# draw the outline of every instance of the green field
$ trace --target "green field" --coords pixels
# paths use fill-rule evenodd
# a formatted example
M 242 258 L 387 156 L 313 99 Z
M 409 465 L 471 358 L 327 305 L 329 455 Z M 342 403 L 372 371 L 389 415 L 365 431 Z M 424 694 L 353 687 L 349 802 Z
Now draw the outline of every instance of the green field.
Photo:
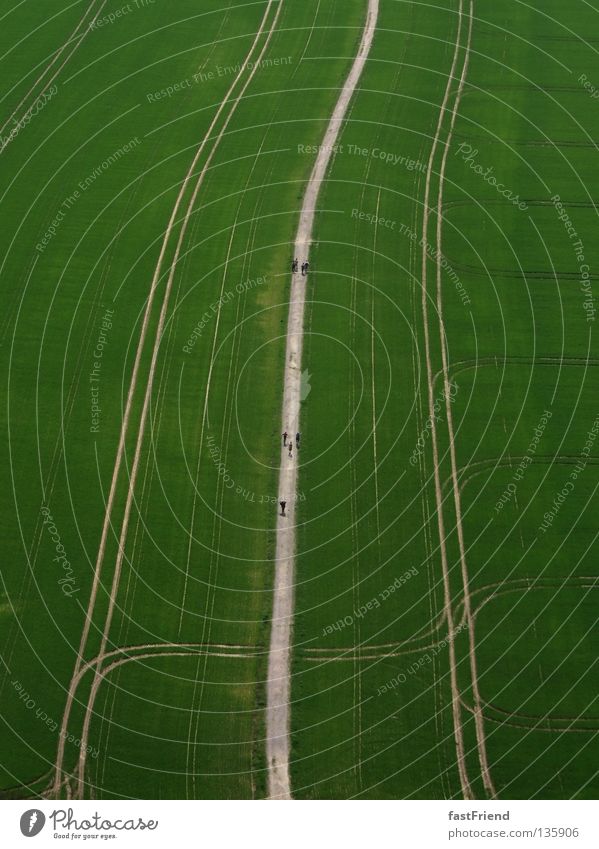
M 2 467 L 0 641 L 1 797 L 170 798 L 263 799 L 267 793 L 264 707 L 273 587 L 281 418 L 291 258 L 303 195 L 321 141 L 360 41 L 368 0 L 229 0 L 7 4 L 0 11 L 7 50 L 1 54 L 0 133 L 1 259 Z M 458 0 L 441 3 L 381 0 L 374 43 L 319 196 L 305 314 L 303 367 L 311 378 L 302 404 L 291 716 L 291 779 L 294 798 L 463 798 L 465 780 L 475 798 L 595 798 L 598 791 L 597 592 L 599 449 L 599 352 L 593 336 L 599 263 L 594 167 L 599 129 L 596 62 L 599 5 L 595 2 L 511 4 Z M 87 634 L 59 772 L 55 770 L 67 695 L 85 627 Z M 10 139 L 14 121 L 36 107 Z
M 594 289 L 599 258 L 593 234 L 598 221 L 590 175 L 599 113 L 577 78 L 591 67 L 594 48 L 580 38 L 598 28 L 598 11 L 583 3 L 566 12 L 560 4 L 527 6 L 476 1 L 466 81 L 453 131 L 446 113 L 431 173 L 432 238 L 436 240 L 439 177 L 445 141 L 450 137 L 442 200 L 442 304 L 448 376 L 454 386 L 451 408 L 472 624 L 454 639 L 467 769 L 474 796 L 485 797 L 474 721 L 468 632 L 473 637 L 490 776 L 499 798 L 592 797 L 597 793 L 596 613 L 597 449 L 592 435 L 589 454 L 552 523 L 543 528 L 544 516 L 571 476 L 597 421 L 597 353 L 580 280 L 587 264 Z M 428 165 L 458 29 L 458 4 L 382 3 L 378 37 L 322 197 L 322 207 L 338 210 L 319 219 L 316 278 L 307 330 L 313 390 L 305 406 L 304 431 L 316 458 L 306 461 L 296 624 L 293 785 L 299 798 L 460 797 L 452 719 L 448 648 L 433 475 L 422 310 L 422 224 L 426 173 L 409 161 Z M 443 380 L 435 263 L 428 260 L 427 291 L 434 399 L 440 401 L 436 425 L 454 626 L 464 623 L 464 594 Z M 466 50 L 468 26 L 464 21 L 448 112 L 453 108 Z M 550 197 L 560 195 L 579 235 L 571 239 Z M 410 568 L 418 573 L 391 595 L 384 590 Z M 490 167 L 511 198 L 483 178 Z M 541 436 L 528 454 L 537 427 Z M 574 250 L 580 238 L 584 261 Z M 518 195 L 527 210 L 512 203 Z

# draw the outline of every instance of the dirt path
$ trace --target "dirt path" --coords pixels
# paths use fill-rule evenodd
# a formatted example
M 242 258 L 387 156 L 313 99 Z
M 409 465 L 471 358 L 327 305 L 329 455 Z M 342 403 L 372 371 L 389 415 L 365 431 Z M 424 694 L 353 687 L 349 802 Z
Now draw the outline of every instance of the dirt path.
M 292 799 L 289 773 L 290 729 L 290 662 L 294 596 L 295 508 L 297 489 L 297 474 L 296 455 L 291 459 L 283 448 L 279 476 L 279 499 L 287 502 L 286 517 L 279 516 L 277 523 L 276 556 L 272 626 L 268 666 L 266 720 L 266 745 L 268 769 L 268 794 L 271 799 Z M 329 123 L 305 192 L 295 244 L 295 255 L 301 263 L 308 260 L 318 195 L 343 121 L 370 51 L 378 18 L 379 0 L 368 0 L 367 16 L 359 50 L 342 90 Z M 287 431 L 293 440 L 299 428 L 301 389 L 301 375 L 306 278 L 296 273 L 292 280 L 288 323 L 283 398 L 282 431 Z

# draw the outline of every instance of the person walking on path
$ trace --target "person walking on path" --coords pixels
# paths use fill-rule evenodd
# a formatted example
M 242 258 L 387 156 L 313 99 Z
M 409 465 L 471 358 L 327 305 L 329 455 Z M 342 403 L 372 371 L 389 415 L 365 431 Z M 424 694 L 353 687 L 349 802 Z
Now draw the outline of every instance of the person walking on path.
M 291 440 L 289 442 L 289 457 L 292 458 L 292 450 L 293 444 Z
M 298 271 L 298 260 L 296 257 L 292 263 L 292 272 L 295 273 Z
M 298 450 L 299 450 L 301 434 L 298 431 L 296 434 L 296 446 Z
M 284 447 L 287 443 L 287 438 L 288 434 L 287 432 L 282 433 Z
M 285 515 L 285 513 L 286 501 L 282 500 L 283 501 L 280 501 L 281 510 L 281 514 L 280 515 L 284 517 Z

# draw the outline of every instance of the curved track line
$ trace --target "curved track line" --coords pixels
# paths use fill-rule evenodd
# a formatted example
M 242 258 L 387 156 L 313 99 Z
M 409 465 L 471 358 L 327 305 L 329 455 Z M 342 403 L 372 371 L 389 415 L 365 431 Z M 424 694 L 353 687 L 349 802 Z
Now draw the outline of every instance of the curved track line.
M 32 105 L 46 92 L 51 84 L 59 74 L 62 69 L 73 55 L 90 30 L 92 25 L 106 4 L 107 0 L 103 0 L 90 22 L 78 36 L 77 33 L 87 17 L 93 9 L 97 0 L 92 0 L 90 5 L 79 22 L 74 30 L 60 49 L 56 52 L 48 65 L 46 66 L 41 74 L 31 87 L 27 93 L 0 127 L 0 133 L 4 131 L 8 124 L 14 117 L 19 110 L 26 102 L 30 95 L 34 93 L 37 85 L 41 82 L 43 83 L 41 91 L 34 99 Z M 72 51 L 69 53 L 50 79 L 44 82 L 44 78 L 61 55 L 66 48 L 76 41 L 76 43 Z M 18 124 L 27 114 L 32 107 L 31 105 L 19 120 Z
M 227 95 L 220 107 L 188 173 L 190 178 L 205 143 L 210 137 L 210 133 L 232 90 L 244 73 L 259 39 L 264 32 L 270 11 L 274 3 L 279 3 L 260 53 L 239 93 L 234 100 L 197 180 L 183 220 L 170 270 L 158 325 L 137 439 L 120 537 L 111 592 L 98 661 L 84 719 L 77 776 L 76 798 L 83 798 L 87 741 L 93 713 L 93 706 L 98 687 L 95 683 L 100 677 L 119 584 L 136 484 L 155 373 L 172 286 L 187 228 L 201 187 L 212 160 L 240 101 L 258 69 L 275 30 L 282 7 L 282 0 L 269 0 L 262 22 L 248 55 Z M 155 279 L 158 283 L 160 268 L 156 269 Z
M 93 583 L 80 645 L 64 710 L 55 766 L 54 790 L 57 795 L 60 789 L 67 727 L 77 685 L 77 677 L 82 661 L 89 633 L 111 521 L 112 510 L 122 463 L 135 390 L 154 299 L 159 284 L 166 251 L 176 224 L 178 213 L 195 168 L 217 122 L 241 77 L 264 31 L 272 5 L 277 0 L 270 0 L 247 57 L 220 105 L 196 153 L 183 181 L 166 229 L 148 297 L 128 394 L 106 510 L 94 575 Z M 186 214 L 178 242 L 176 255 L 172 262 L 154 345 L 137 442 L 134 465 L 136 475 L 139 457 L 139 452 L 147 415 L 158 351 L 171 287 L 182 240 L 196 197 L 210 161 L 239 101 L 258 67 L 257 61 L 244 87 L 232 105 L 232 110 L 215 142 L 211 153 L 199 177 Z M 134 475 L 132 471 L 129 483 L 127 502 L 121 533 L 121 544 L 126 533 L 134 488 Z M 114 570 L 116 579 L 123 554 L 122 543 L 119 548 L 117 565 Z M 98 664 L 106 646 L 107 631 L 105 626 Z M 114 580 L 110 602 L 112 607 L 114 603 Z M 89 726 L 89 720 L 86 712 L 85 724 Z M 111 624 L 107 615 L 107 625 Z
M 478 753 L 481 772 L 485 789 L 492 799 L 497 796 L 491 775 L 487 756 L 483 717 L 480 697 L 469 590 L 469 580 L 466 559 L 463 530 L 460 491 L 458 481 L 454 431 L 450 397 L 446 395 L 445 402 L 448 430 L 454 502 L 456 511 L 456 521 L 464 596 L 464 612 L 468 627 L 470 668 L 474 703 L 474 713 Z M 436 238 L 438 252 L 442 249 L 443 195 L 445 173 L 448 155 L 463 91 L 469 63 L 473 18 L 473 0 L 469 2 L 469 23 L 464 62 L 453 109 L 439 174 Z M 445 393 L 450 393 L 448 356 L 443 315 L 442 290 L 442 272 L 441 263 L 437 260 L 436 278 L 437 290 L 436 302 L 439 321 L 439 331 L 442 360 L 442 369 Z
M 295 539 L 295 508 L 297 488 L 297 465 L 283 450 L 279 475 L 279 497 L 290 505 L 287 517 L 278 516 L 277 525 L 273 609 L 267 679 L 266 744 L 268 771 L 268 794 L 270 799 L 292 799 L 289 771 L 290 734 L 290 662 L 293 615 Z M 295 256 L 306 262 L 308 258 L 317 200 L 341 126 L 370 51 L 378 18 L 379 0 L 368 0 L 368 10 L 359 50 L 342 90 L 329 123 L 305 192 L 295 243 Z M 288 431 L 291 437 L 299 430 L 304 311 L 305 307 L 305 278 L 297 275 L 292 278 L 286 348 L 282 423 L 282 431 Z
M 427 268 L 428 222 L 431 209 L 430 200 L 431 190 L 430 186 L 436 152 L 439 145 L 443 122 L 447 109 L 457 66 L 463 22 L 463 0 L 460 0 L 458 12 L 458 27 L 452 64 L 449 74 L 435 134 L 429 158 L 426 178 L 422 230 L 422 310 L 426 367 L 427 373 L 429 414 L 432 422 L 431 433 L 436 507 L 444 591 L 444 605 L 450 637 L 455 633 L 451 603 L 451 593 L 446 545 L 446 534 L 443 513 L 443 497 L 440 477 L 439 456 L 434 409 L 434 377 L 431 360 L 427 286 Z M 452 710 L 458 769 L 463 798 L 468 799 L 474 798 L 467 771 L 461 713 L 460 694 L 457 676 L 457 667 L 454 640 L 450 639 L 448 648 L 452 699 Z

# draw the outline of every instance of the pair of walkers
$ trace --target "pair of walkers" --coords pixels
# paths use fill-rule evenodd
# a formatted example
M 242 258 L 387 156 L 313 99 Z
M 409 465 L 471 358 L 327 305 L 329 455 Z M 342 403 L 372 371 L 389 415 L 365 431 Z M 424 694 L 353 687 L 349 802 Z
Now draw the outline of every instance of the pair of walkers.
M 309 270 L 309 263 L 306 261 L 301 264 L 301 270 L 302 276 L 306 276 Z M 296 257 L 292 262 L 292 272 L 297 273 L 299 266 L 298 260 Z
M 288 455 L 291 459 L 292 457 L 293 442 L 286 430 L 282 435 L 283 441 L 283 446 L 288 448 L 289 453 Z M 281 512 L 281 516 L 286 516 L 285 510 L 287 502 L 283 500 L 280 501 Z M 296 447 L 299 451 L 301 436 L 300 432 L 297 432 L 295 437 Z

